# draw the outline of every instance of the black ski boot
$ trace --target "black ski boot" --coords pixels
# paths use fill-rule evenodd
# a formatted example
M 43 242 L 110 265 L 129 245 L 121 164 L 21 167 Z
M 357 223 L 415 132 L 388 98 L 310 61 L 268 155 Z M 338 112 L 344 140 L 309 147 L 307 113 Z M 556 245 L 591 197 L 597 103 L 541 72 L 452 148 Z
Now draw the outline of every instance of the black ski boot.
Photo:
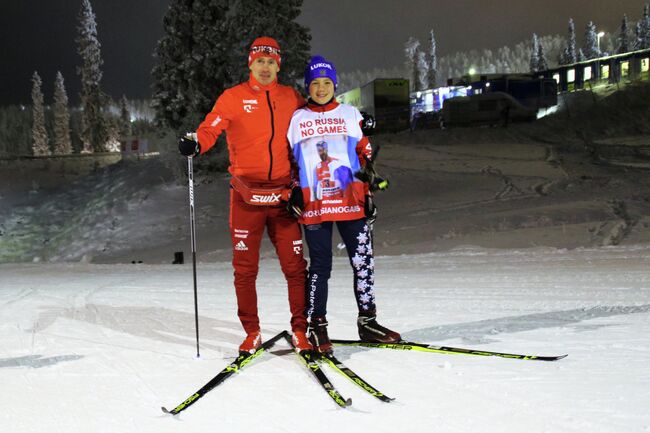
M 320 353 L 327 353 L 332 351 L 332 344 L 328 336 L 327 329 L 328 322 L 324 316 L 322 317 L 313 317 L 309 323 L 308 321 L 308 335 L 314 349 L 316 351 Z
M 366 342 L 387 343 L 398 343 L 401 339 L 401 335 L 398 333 L 380 325 L 376 319 L 376 314 L 373 310 L 372 312 L 364 312 L 359 314 L 357 322 L 359 336 L 361 340 Z

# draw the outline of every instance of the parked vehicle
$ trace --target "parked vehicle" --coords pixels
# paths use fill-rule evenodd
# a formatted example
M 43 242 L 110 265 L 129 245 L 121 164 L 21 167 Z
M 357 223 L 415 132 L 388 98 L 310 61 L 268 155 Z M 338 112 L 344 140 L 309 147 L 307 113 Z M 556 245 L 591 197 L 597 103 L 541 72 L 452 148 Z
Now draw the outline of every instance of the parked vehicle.
M 506 126 L 509 122 L 532 121 L 536 119 L 537 110 L 532 108 L 526 107 L 520 103 L 509 94 L 502 92 L 490 92 L 464 97 L 457 97 L 446 100 L 442 109 L 440 118 L 442 127 L 457 126 L 484 125 L 501 125 Z

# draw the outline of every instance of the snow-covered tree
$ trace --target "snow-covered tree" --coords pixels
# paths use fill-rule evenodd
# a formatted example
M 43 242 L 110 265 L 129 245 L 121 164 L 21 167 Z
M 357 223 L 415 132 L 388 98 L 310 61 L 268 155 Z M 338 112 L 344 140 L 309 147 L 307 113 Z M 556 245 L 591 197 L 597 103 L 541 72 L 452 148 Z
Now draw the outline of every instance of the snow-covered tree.
M 629 28 L 628 19 L 625 13 L 621 22 L 617 39 L 617 44 L 616 53 L 621 54 L 619 53 L 624 53 L 628 52 L 630 47 L 629 44 Z
M 370 71 L 355 70 L 350 72 L 338 72 L 338 84 L 337 93 L 341 93 L 354 88 L 363 86 L 377 78 L 386 78 L 405 77 L 407 74 L 403 67 L 394 67 L 390 69 L 385 69 L 375 68 Z
M 586 60 L 597 58 L 601 56 L 601 52 L 598 43 L 598 38 L 597 34 L 596 25 L 591 21 L 586 25 L 585 32 L 585 45 L 583 51 Z
M 212 97 L 201 93 L 194 82 L 199 80 L 197 62 L 191 54 L 196 44 L 193 29 L 192 0 L 172 0 L 163 19 L 164 36 L 158 41 L 155 55 L 158 60 L 152 71 L 153 79 L 153 103 L 158 121 L 175 129 L 193 130 L 201 119 L 201 111 Z M 214 95 L 218 94 L 219 83 L 226 81 L 227 72 L 223 63 L 205 59 L 209 56 L 226 55 L 226 48 L 221 46 L 222 38 L 218 37 L 208 53 L 196 53 L 200 60 L 205 60 L 204 71 L 211 73 L 214 79 Z M 226 2 L 215 2 L 211 8 L 204 12 L 215 21 L 212 29 L 223 29 L 226 11 Z M 212 35 L 211 27 L 204 29 Z
M 532 40 L 532 44 L 529 65 L 530 72 L 534 73 L 539 71 L 539 60 L 538 56 L 539 52 L 539 44 L 537 35 L 533 32 Z
M 438 67 L 437 62 L 436 41 L 435 36 L 433 30 L 430 30 L 429 41 L 429 47 L 428 70 L 428 74 L 427 79 L 428 83 L 427 88 L 433 88 L 437 87 L 437 69 Z
M 526 73 L 530 71 L 531 44 L 529 39 L 508 47 L 502 47 L 494 51 L 486 49 L 452 53 L 447 55 L 438 57 L 437 66 L 438 71 L 443 71 L 438 84 L 445 83 L 448 78 L 458 78 L 467 73 L 471 66 L 480 74 L 507 73 Z M 380 69 L 376 68 L 370 71 L 339 71 L 339 92 L 344 92 L 356 87 L 362 86 L 376 78 L 409 77 L 412 71 L 406 69 L 409 63 L 405 62 L 403 66 L 390 69 Z M 566 38 L 560 35 L 538 36 L 538 44 L 541 49 L 541 54 L 537 56 L 544 59 L 547 63 L 540 66 L 540 70 L 556 67 L 558 55 L 566 46 Z
M 32 151 L 35 156 L 45 156 L 51 154 L 48 143 L 48 136 L 45 124 L 45 116 L 44 97 L 42 91 L 42 81 L 38 73 L 35 71 L 32 77 L 32 111 L 33 115 L 32 134 Z
M 547 61 L 542 43 L 538 43 L 538 51 L 537 58 L 538 62 L 537 71 L 544 71 L 548 69 L 549 69 L 548 63 Z
M 417 90 L 421 91 L 428 89 L 428 79 L 429 69 L 428 71 L 429 66 L 426 59 L 426 54 L 422 51 L 418 49 L 417 52 L 417 67 L 418 73 Z
M 568 57 L 567 59 L 569 63 L 575 63 L 577 60 L 576 42 L 575 25 L 572 17 L 569 21 L 568 34 L 568 42 L 567 49 Z
M 152 72 L 154 78 L 153 102 L 158 122 L 170 126 L 179 133 L 193 130 L 212 107 L 217 96 L 225 89 L 248 78 L 247 58 L 250 45 L 254 39 L 260 36 L 270 36 L 278 41 L 282 50 L 282 62 L 279 81 L 293 85 L 302 76 L 309 53 L 311 37 L 307 28 L 297 23 L 302 0 L 289 0 L 281 2 L 271 2 L 263 0 L 172 0 L 163 21 L 164 35 L 158 42 L 156 51 L 157 63 Z
M 302 81 L 305 66 L 309 58 L 311 36 L 309 29 L 296 22 L 301 12 L 303 0 L 285 0 L 281 2 L 270 2 L 266 0 L 239 0 L 234 2 L 229 2 L 228 29 L 229 44 L 232 48 L 232 68 L 234 80 L 233 84 L 247 79 L 249 75 L 247 63 L 249 47 L 255 38 L 264 35 L 274 37 L 279 43 L 282 50 L 282 63 L 281 72 L 278 77 L 279 81 L 294 86 L 297 80 Z M 204 0 L 210 5 L 215 0 Z M 199 9 L 197 13 L 203 16 L 203 10 Z M 205 24 L 212 25 L 212 21 Z
M 559 64 L 569 64 L 577 62 L 576 42 L 575 27 L 574 22 L 572 18 L 570 18 L 568 28 L 568 36 L 566 46 L 561 55 L 559 59 Z
M 642 49 L 643 43 L 643 38 L 642 25 L 640 21 L 638 21 L 635 26 L 634 37 L 634 39 L 632 45 L 633 50 L 638 50 Z
M 417 88 L 417 84 L 419 75 L 418 66 L 418 58 L 417 53 L 419 49 L 420 44 L 419 40 L 418 40 L 413 37 L 409 37 L 405 44 L 404 48 L 405 56 L 405 68 L 408 72 L 408 76 L 410 84 L 410 90 L 414 92 Z
M 130 136 L 132 132 L 131 127 L 131 115 L 129 109 L 129 104 L 128 100 L 124 94 L 120 101 L 120 106 L 119 129 L 119 134 L 120 138 L 124 139 L 126 137 Z
M 23 105 L 7 105 L 0 107 L 0 155 L 25 155 L 32 154 L 33 134 L 32 135 L 33 118 L 32 111 Z
M 644 7 L 643 15 L 641 20 L 640 33 L 641 44 L 640 49 L 650 48 L 650 6 L 647 2 Z
M 53 145 L 54 153 L 60 155 L 64 155 L 72 153 L 72 146 L 70 132 L 70 116 L 68 106 L 68 98 L 64 83 L 64 79 L 60 71 L 58 71 L 56 77 L 54 89 L 54 98 L 53 111 L 54 123 L 53 127 L 54 133 L 54 141 Z
M 82 0 L 81 9 L 79 13 L 78 38 L 77 37 L 78 51 L 82 59 L 82 65 L 78 70 L 81 77 L 82 130 L 81 137 L 83 144 L 83 152 L 105 151 L 105 144 L 108 138 L 107 124 L 104 118 L 103 110 L 106 104 L 106 98 L 100 87 L 100 83 L 102 76 L 101 66 L 103 62 L 100 50 L 100 45 L 97 35 L 96 19 L 89 0 Z

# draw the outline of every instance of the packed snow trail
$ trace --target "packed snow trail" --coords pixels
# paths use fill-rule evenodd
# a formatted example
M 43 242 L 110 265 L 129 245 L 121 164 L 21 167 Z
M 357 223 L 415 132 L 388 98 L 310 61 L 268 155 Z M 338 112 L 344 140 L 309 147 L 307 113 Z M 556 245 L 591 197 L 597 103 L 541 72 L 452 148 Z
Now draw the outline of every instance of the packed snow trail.
M 224 382 L 175 419 L 160 413 L 160 404 L 170 404 L 198 389 L 234 359 L 243 334 L 237 318 L 231 266 L 225 262 L 198 265 L 201 360 L 196 360 L 191 265 L 0 264 L 0 403 L 6 409 L 0 417 L 0 431 L 30 433 L 145 432 L 158 433 L 207 430 L 230 433 L 303 431 L 306 424 L 315 432 L 365 430 L 382 433 L 423 431 L 423 426 L 435 426 L 436 432 L 483 432 L 642 433 L 650 431 L 650 336 L 650 245 L 591 249 L 565 250 L 547 249 L 501 250 L 462 248 L 450 252 L 377 258 L 377 299 L 381 321 L 401 333 L 405 340 L 490 351 L 551 355 L 569 353 L 569 357 L 556 362 L 532 362 L 499 358 L 336 346 L 336 358 L 396 400 L 388 404 L 366 395 L 341 374 L 327 374 L 334 386 L 355 403 L 345 410 L 337 407 L 282 340 L 235 379 Z M 258 291 L 263 336 L 269 338 L 290 326 L 285 281 L 274 258 L 262 260 Z M 328 316 L 332 338 L 356 339 L 356 314 L 347 259 L 336 258 L 332 275 Z

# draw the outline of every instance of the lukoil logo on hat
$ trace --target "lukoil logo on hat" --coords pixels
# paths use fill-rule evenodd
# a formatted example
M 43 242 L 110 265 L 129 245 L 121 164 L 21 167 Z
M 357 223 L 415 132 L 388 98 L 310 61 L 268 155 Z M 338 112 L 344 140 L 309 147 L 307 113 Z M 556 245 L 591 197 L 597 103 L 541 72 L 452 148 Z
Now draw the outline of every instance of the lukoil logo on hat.
M 336 89 L 337 85 L 337 74 L 334 65 L 321 56 L 312 56 L 305 70 L 304 82 L 306 90 L 314 79 L 327 77 L 331 79 Z

